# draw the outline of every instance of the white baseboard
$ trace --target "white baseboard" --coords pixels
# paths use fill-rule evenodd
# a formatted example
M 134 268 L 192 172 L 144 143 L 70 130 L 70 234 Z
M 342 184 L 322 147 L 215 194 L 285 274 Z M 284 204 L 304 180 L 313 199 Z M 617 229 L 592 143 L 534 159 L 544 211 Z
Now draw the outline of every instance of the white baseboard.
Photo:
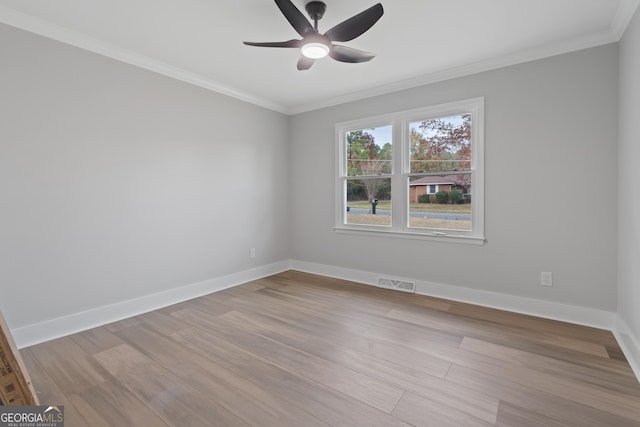
M 138 315 L 161 308 L 285 271 L 290 269 L 377 286 L 377 280 L 379 276 L 389 277 L 385 272 L 370 272 L 296 260 L 288 260 L 255 268 L 154 294 L 105 306 L 18 328 L 12 329 L 12 335 L 19 349 Z M 397 278 L 416 282 L 416 293 L 551 319 L 604 329 L 613 331 L 636 376 L 640 379 L 640 343 L 623 320 L 615 313 L 594 309 L 462 287 L 431 282 L 405 277 Z
M 12 329 L 12 334 L 18 348 L 26 347 L 124 319 L 218 291 L 285 271 L 290 269 L 290 260 L 262 266 L 192 284 L 146 296 L 88 310 L 34 324 Z
M 625 321 L 618 315 L 616 315 L 615 323 L 614 334 L 625 356 L 636 376 L 640 380 L 640 339 L 636 336 L 634 334 Z
M 444 284 L 391 275 L 395 278 L 416 282 L 416 294 L 426 295 L 529 315 L 608 330 L 613 330 L 615 318 L 615 313 L 596 309 L 565 304 L 499 293 Z M 375 286 L 379 276 L 390 277 L 386 272 L 375 273 L 296 260 L 291 260 L 291 268 L 295 270 L 358 282 Z

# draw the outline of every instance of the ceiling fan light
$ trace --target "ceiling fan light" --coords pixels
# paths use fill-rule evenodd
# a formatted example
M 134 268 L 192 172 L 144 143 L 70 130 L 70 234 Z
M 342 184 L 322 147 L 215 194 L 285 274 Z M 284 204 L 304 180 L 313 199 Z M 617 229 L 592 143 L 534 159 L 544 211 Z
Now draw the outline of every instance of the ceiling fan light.
M 306 57 L 312 59 L 319 59 L 327 56 L 329 52 L 329 48 L 326 44 L 317 42 L 312 42 L 306 44 L 301 47 L 301 53 Z

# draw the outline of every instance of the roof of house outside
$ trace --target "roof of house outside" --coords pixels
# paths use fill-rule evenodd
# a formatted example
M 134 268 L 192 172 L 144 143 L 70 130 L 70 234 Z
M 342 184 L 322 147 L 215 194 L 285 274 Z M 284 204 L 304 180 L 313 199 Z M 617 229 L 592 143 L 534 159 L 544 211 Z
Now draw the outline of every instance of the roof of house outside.
M 428 176 L 425 176 L 419 179 L 410 182 L 409 185 L 414 186 L 434 184 L 442 185 L 445 184 L 458 185 L 462 180 L 463 175 L 449 175 L 439 176 L 432 175 Z

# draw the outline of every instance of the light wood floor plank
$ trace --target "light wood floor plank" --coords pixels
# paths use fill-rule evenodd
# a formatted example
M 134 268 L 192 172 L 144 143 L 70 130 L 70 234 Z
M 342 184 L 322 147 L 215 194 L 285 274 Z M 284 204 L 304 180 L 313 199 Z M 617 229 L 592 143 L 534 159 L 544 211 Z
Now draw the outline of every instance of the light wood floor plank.
M 105 325 L 104 324 L 104 328 L 105 328 L 111 332 L 115 332 L 121 329 L 126 328 L 133 326 L 139 325 L 140 323 L 137 319 L 133 318 L 130 318 L 126 319 L 115 322 Z
M 70 338 L 87 353 L 90 355 L 104 351 L 124 343 L 120 339 L 105 327 L 99 327 L 88 330 L 72 335 Z
M 592 367 L 585 367 L 550 357 L 524 351 L 472 338 L 465 337 L 460 345 L 461 349 L 489 356 L 507 363 L 518 365 L 548 374 L 565 376 L 573 380 L 589 384 L 594 384 L 635 397 L 640 399 L 640 391 L 637 386 L 637 380 L 622 375 L 618 375 Z
M 304 377 L 375 407 L 385 412 L 390 413 L 402 395 L 403 390 L 387 383 L 359 373 L 292 347 L 281 345 L 274 341 L 257 334 L 248 333 L 226 322 L 216 322 L 215 327 L 207 328 L 208 333 L 253 353 L 262 358 L 296 375 Z M 195 312 L 190 313 L 201 317 L 206 316 Z
M 444 316 L 431 313 L 410 313 L 404 310 L 394 309 L 386 315 L 395 319 L 416 324 L 430 328 L 454 332 L 460 335 L 499 340 L 506 340 L 519 339 L 525 332 L 508 325 L 495 325 L 490 322 L 468 322 L 451 315 Z M 610 358 L 604 345 L 557 335 L 551 333 L 534 331 L 527 334 L 527 340 L 570 349 L 606 358 Z
M 534 411 L 528 410 L 505 402 L 501 402 L 499 407 L 496 425 L 500 427 L 568 427 L 568 424 L 558 421 Z
M 129 344 L 162 366 L 172 366 L 172 373 L 186 380 L 195 388 L 205 395 L 216 401 L 251 425 L 277 426 L 282 427 L 303 425 L 311 427 L 324 427 L 328 425 L 295 406 L 287 404 L 275 394 L 268 392 L 245 377 L 235 374 L 175 341 L 167 337 L 160 336 L 153 330 L 147 327 L 123 329 L 118 334 Z M 235 390 L 231 394 L 228 390 Z M 249 406 L 246 402 L 252 402 Z
M 328 317 L 316 314 L 312 311 L 306 312 L 300 309 L 294 304 L 285 304 L 273 298 L 267 297 L 256 292 L 249 297 L 229 299 L 225 304 L 235 309 L 260 312 L 274 316 L 281 317 L 285 317 L 299 324 L 318 330 L 337 330 L 349 333 L 358 334 L 363 332 L 370 328 L 371 324 L 361 321 L 356 321 L 342 322 L 337 318 Z M 338 317 L 342 317 L 338 313 Z
M 109 374 L 97 363 L 70 337 L 64 337 L 47 343 L 32 347 L 33 353 L 47 374 L 66 395 L 79 394 L 93 386 L 107 381 Z
M 79 412 L 66 394 L 49 375 L 46 370 L 37 359 L 36 354 L 42 351 L 43 345 L 40 346 L 19 350 L 32 380 L 37 387 L 35 388 L 41 405 L 61 405 L 65 407 L 65 422 L 69 425 L 81 427 L 90 427 L 90 425 L 84 417 L 89 414 Z
M 71 401 L 78 411 L 82 413 L 92 427 L 109 427 L 113 426 L 124 427 L 155 426 L 159 427 L 168 426 L 165 422 L 119 383 L 108 381 L 86 390 L 82 394 L 69 396 Z M 67 425 L 76 425 L 68 419 Z
M 563 322 L 515 313 L 458 302 L 453 302 L 448 311 L 453 314 L 457 314 L 463 317 L 492 322 L 492 323 L 512 325 L 525 330 L 537 332 L 542 331 L 552 331 L 554 334 L 572 338 L 604 345 L 611 345 L 618 346 L 614 336 L 610 331 L 571 324 Z
M 486 365 L 480 368 L 483 372 L 488 373 L 498 378 L 509 380 L 528 387 L 560 397 L 566 398 L 585 405 L 591 407 L 632 419 L 640 419 L 640 399 L 636 393 L 630 395 L 595 384 L 576 380 L 564 375 L 546 373 L 538 370 L 523 366 L 518 366 L 511 363 L 504 363 L 499 366 L 490 367 Z
M 441 359 L 425 356 L 421 358 L 420 368 L 397 363 L 393 356 L 397 356 L 397 349 L 389 359 L 379 357 L 368 352 L 353 349 L 348 342 L 321 338 L 290 327 L 275 319 L 254 313 L 245 313 L 237 311 L 231 311 L 219 317 L 248 332 L 257 333 L 294 348 L 299 348 L 320 357 L 354 368 L 374 372 L 378 375 L 386 375 L 387 369 L 396 382 L 404 374 L 414 379 L 427 376 L 431 377 L 444 378 L 451 364 Z
M 640 419 L 640 401 L 635 395 L 629 395 L 593 384 L 584 383 L 572 380 L 569 376 L 552 374 L 541 372 L 526 366 L 517 366 L 509 363 L 505 363 L 498 358 L 461 349 L 452 349 L 445 346 L 429 346 L 428 342 L 418 338 L 412 341 L 407 341 L 387 335 L 383 339 L 388 339 L 400 345 L 407 345 L 417 350 L 449 361 L 455 365 L 467 367 L 501 378 L 507 379 L 560 397 L 566 397 L 589 406 L 611 412 L 632 419 Z M 373 328 L 366 335 L 374 334 Z M 380 334 L 371 336 L 380 338 Z
M 249 426 L 213 400 L 199 392 L 183 379 L 157 364 L 127 344 L 123 344 L 92 356 L 106 369 L 125 387 L 159 416 L 168 424 L 174 426 L 188 425 L 199 426 Z
M 629 418 L 598 409 L 572 400 L 572 394 L 570 389 L 566 390 L 566 396 L 562 397 L 550 394 L 495 375 L 456 365 L 453 365 L 447 376 L 447 380 L 476 391 L 491 396 L 520 407 L 546 416 L 574 427 L 600 427 L 605 426 L 628 427 L 640 427 L 640 418 Z
M 457 427 L 461 426 L 476 427 L 486 427 L 495 425 L 495 416 L 492 422 L 487 422 L 460 411 L 455 407 L 407 392 L 403 397 L 394 410 L 392 414 L 416 427 Z
M 301 348 L 310 353 L 364 374 L 381 380 L 437 402 L 455 406 L 459 410 L 492 423 L 495 422 L 498 406 L 498 400 L 484 396 L 443 380 L 444 376 L 450 367 L 448 363 L 441 362 L 441 370 L 428 375 L 414 369 L 406 368 L 391 361 L 385 361 L 369 354 L 338 346 L 328 341 L 317 340 L 307 335 L 297 334 L 288 328 L 284 331 L 269 326 L 269 320 L 263 316 L 253 316 L 233 311 L 219 317 L 246 330 L 263 335 L 281 343 L 294 347 Z
M 396 418 L 367 404 L 302 377 L 297 376 L 289 371 L 268 362 L 252 353 L 209 334 L 199 329 L 193 329 L 174 334 L 175 339 L 191 349 L 204 355 L 216 363 L 240 375 L 246 375 L 267 389 L 273 390 L 286 400 L 292 404 L 301 405 L 304 409 L 320 419 L 333 426 L 374 427 L 409 427 L 407 424 Z

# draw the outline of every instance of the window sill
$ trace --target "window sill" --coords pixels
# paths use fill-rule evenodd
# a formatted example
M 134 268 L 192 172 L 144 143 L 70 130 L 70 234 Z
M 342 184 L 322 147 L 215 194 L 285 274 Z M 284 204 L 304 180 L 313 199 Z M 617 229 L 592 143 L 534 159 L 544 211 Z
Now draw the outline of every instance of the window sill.
M 431 234 L 423 233 L 401 232 L 385 230 L 362 229 L 342 227 L 334 227 L 334 231 L 338 234 L 345 234 L 391 238 L 430 241 L 453 243 L 476 245 L 483 245 L 487 242 L 484 237 L 479 237 L 451 234 Z

